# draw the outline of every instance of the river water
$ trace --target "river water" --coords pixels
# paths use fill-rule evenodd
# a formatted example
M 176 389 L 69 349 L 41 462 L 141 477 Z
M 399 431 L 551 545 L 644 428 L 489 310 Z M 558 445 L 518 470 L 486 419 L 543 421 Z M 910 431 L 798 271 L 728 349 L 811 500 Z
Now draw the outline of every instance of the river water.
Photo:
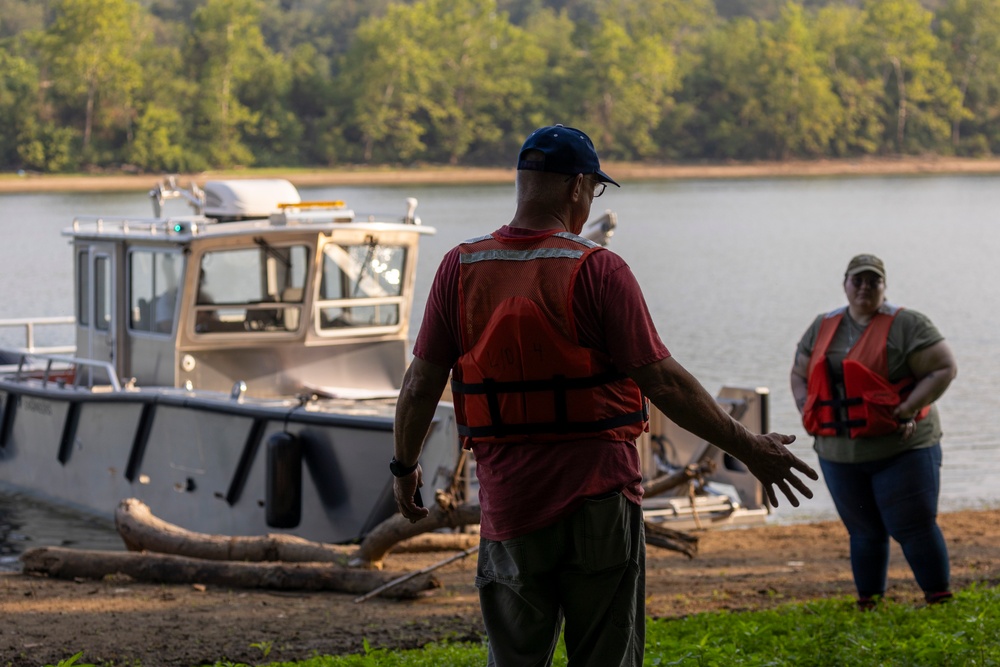
M 672 354 L 714 394 L 723 385 L 770 388 L 772 430 L 796 434 L 795 452 L 818 469 L 809 438 L 801 427 L 787 384 L 795 343 L 816 314 L 845 304 L 841 278 L 849 258 L 863 251 L 879 255 L 887 265 L 887 299 L 927 314 L 948 340 L 958 360 L 959 376 L 939 402 L 945 434 L 941 501 L 942 511 L 1000 505 L 1000 446 L 992 427 L 1000 389 L 997 367 L 1000 333 L 1000 265 L 994 257 L 1000 246 L 1000 176 L 919 176 L 755 179 L 627 182 L 595 201 L 594 214 L 608 207 L 618 214 L 619 225 L 610 247 L 625 258 L 641 283 L 655 323 Z M 0 226 L 7 242 L 0 244 L 0 264 L 12 288 L 0 302 L 0 318 L 72 314 L 71 248 L 59 233 L 76 215 L 149 216 L 152 209 L 142 193 L 0 195 Z M 406 196 L 419 198 L 418 215 L 438 232 L 422 244 L 411 339 L 415 334 L 438 259 L 454 244 L 503 225 L 514 212 L 513 184 L 488 186 L 327 187 L 302 189 L 304 199 L 342 199 L 359 213 L 377 212 L 403 215 Z M 68 542 L 107 549 L 111 527 L 0 494 L 0 554 L 13 543 L 35 546 Z M 777 522 L 797 522 L 836 517 L 822 481 L 812 485 L 817 497 L 794 509 L 783 501 L 771 519 Z

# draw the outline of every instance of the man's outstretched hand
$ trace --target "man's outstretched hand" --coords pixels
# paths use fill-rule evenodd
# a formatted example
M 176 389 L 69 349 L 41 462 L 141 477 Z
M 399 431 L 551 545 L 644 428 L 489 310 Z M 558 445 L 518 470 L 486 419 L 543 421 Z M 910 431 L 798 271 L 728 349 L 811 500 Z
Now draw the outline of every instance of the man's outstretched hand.
M 813 480 L 818 480 L 818 473 L 788 449 L 787 445 L 795 441 L 795 436 L 774 433 L 753 436 L 755 440 L 754 446 L 743 461 L 752 473 L 763 485 L 769 501 L 773 507 L 779 506 L 775 486 L 787 497 L 792 506 L 798 507 L 800 503 L 795 491 L 808 499 L 813 498 L 813 492 L 797 475 L 795 471 L 800 472 Z

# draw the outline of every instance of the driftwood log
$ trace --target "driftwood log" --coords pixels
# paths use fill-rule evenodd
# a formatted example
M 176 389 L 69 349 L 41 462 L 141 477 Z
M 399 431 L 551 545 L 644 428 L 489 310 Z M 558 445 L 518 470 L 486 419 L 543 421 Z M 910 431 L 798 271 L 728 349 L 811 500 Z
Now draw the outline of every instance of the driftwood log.
M 397 599 L 412 598 L 441 585 L 430 573 L 433 569 L 475 552 L 479 537 L 474 534 L 446 534 L 430 532 L 443 528 L 456 528 L 479 524 L 480 506 L 456 503 L 452 495 L 440 491 L 427 519 L 414 524 L 397 514 L 382 522 L 357 547 L 323 544 L 284 534 L 255 537 L 234 537 L 200 534 L 186 530 L 155 517 L 148 506 L 136 499 L 123 499 L 116 510 L 115 524 L 129 552 L 85 551 L 51 547 L 31 550 L 21 556 L 24 572 L 68 579 L 83 578 L 99 579 L 120 573 L 136 580 L 158 583 L 195 583 L 238 587 L 291 590 L 334 591 L 360 595 L 358 602 L 377 595 Z M 385 554 L 409 542 L 416 549 L 463 549 L 463 553 L 417 572 L 392 574 L 380 571 Z M 693 559 L 699 538 L 646 521 L 645 530 L 647 544 L 677 551 Z
M 130 551 L 144 551 L 178 555 L 207 560 L 264 562 L 269 561 L 292 562 L 330 562 L 346 566 L 350 554 L 357 547 L 332 545 L 314 542 L 287 534 L 271 534 L 263 536 L 241 537 L 211 535 L 189 531 L 157 518 L 145 503 L 132 497 L 121 501 L 116 509 L 114 518 L 117 531 Z
M 650 497 L 658 495 L 682 485 L 694 479 L 699 479 L 715 470 L 715 462 L 708 460 L 689 465 L 672 473 L 643 482 L 644 497 Z
M 384 558 L 396 545 L 421 535 L 427 537 L 440 535 L 440 543 L 444 546 L 444 538 L 448 540 L 446 548 L 450 549 L 457 548 L 465 549 L 479 543 L 479 535 L 443 535 L 429 532 L 444 528 L 455 528 L 480 524 L 480 508 L 478 504 L 474 505 L 466 504 L 454 506 L 445 493 L 439 493 L 438 504 L 430 508 L 428 517 L 416 523 L 412 523 L 398 513 L 378 524 L 362 541 L 348 563 L 355 567 L 378 567 Z
M 331 563 L 257 563 L 205 560 L 180 556 L 142 552 L 87 551 L 53 547 L 28 550 L 21 556 L 24 574 L 40 574 L 63 579 L 101 579 L 110 574 L 123 574 L 140 581 L 173 584 L 200 584 L 252 588 L 289 590 L 330 591 L 354 594 L 365 594 L 400 578 L 400 574 L 367 570 L 348 570 Z M 380 596 L 398 599 L 414 598 L 427 591 L 441 587 L 438 580 L 426 573 L 409 578 L 381 591 Z
M 397 514 L 378 525 L 359 545 L 334 545 L 315 542 L 284 534 L 271 534 L 263 536 L 233 537 L 192 532 L 157 518 L 145 503 L 132 497 L 120 502 L 115 513 L 115 525 L 127 548 L 132 551 L 147 551 L 209 560 L 230 561 L 332 562 L 344 566 L 381 569 L 384 557 L 390 550 L 396 553 L 454 550 L 464 550 L 479 543 L 478 534 L 452 534 L 427 532 L 443 528 L 479 524 L 479 507 L 467 505 L 448 510 L 439 505 L 432 510 L 429 518 L 414 525 Z
M 644 532 L 647 545 L 651 545 L 679 552 L 685 555 L 692 560 L 697 553 L 698 537 L 679 531 L 665 527 L 660 523 L 644 521 Z
M 479 543 L 479 535 L 475 533 L 427 533 L 409 538 L 392 546 L 391 553 L 397 554 L 404 553 L 419 553 L 464 550 Z
M 443 550 L 465 550 L 478 544 L 479 536 L 473 533 L 443 533 L 431 532 L 444 528 L 457 528 L 477 525 L 480 520 L 480 506 L 467 504 L 455 505 L 447 493 L 439 493 L 438 501 L 426 519 L 413 524 L 397 513 L 379 524 L 356 546 L 331 545 L 313 542 L 289 535 L 270 535 L 258 537 L 231 537 L 195 533 L 158 519 L 143 502 L 135 499 L 123 500 L 116 511 L 115 523 L 128 549 L 138 551 L 149 551 L 212 560 L 307 562 L 332 562 L 354 568 L 382 569 L 385 555 L 391 552 Z M 692 559 L 697 549 L 698 538 L 647 520 L 646 525 L 647 544 L 679 552 Z

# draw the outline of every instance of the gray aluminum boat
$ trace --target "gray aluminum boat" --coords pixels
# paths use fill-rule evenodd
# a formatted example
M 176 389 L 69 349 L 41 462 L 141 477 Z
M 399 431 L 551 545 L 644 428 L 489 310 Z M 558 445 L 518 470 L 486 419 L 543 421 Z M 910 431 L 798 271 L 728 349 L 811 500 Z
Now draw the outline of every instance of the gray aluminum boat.
M 245 536 L 287 531 L 308 539 L 334 543 L 358 540 L 395 511 L 387 463 L 392 455 L 395 400 L 407 362 L 409 324 L 420 237 L 435 231 L 419 222 L 414 198 L 396 220 L 358 214 L 341 202 L 305 202 L 289 181 L 263 179 L 219 181 L 181 188 L 171 179 L 151 190 L 155 218 L 78 218 L 64 233 L 74 246 L 76 316 L 6 320 L 0 326 L 23 328 L 24 344 L 0 350 L 0 485 L 107 518 L 124 497 L 144 501 L 158 517 L 192 531 Z M 646 515 L 685 526 L 761 520 L 768 513 L 759 484 L 738 462 L 682 431 L 654 410 L 650 433 L 639 442 L 648 479 L 701 463 L 701 471 L 671 493 L 649 498 Z M 452 403 L 440 403 L 422 455 L 426 500 L 433 499 L 435 489 L 457 489 L 475 502 L 474 461 L 460 456 Z M 726 388 L 718 399 L 753 430 L 766 429 L 766 391 Z M 68 326 L 75 340 L 63 348 L 39 348 L 33 343 L 37 327 Z M 616 224 L 610 211 L 587 227 L 589 237 L 607 243 Z M 193 215 L 163 216 L 164 201 L 178 197 L 190 203 Z

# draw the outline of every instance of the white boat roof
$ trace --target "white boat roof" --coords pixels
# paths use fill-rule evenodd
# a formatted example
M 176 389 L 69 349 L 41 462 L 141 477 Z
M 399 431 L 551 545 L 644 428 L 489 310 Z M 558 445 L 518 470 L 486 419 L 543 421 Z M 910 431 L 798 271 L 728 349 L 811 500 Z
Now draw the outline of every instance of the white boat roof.
M 301 204 L 302 200 L 298 191 L 290 181 L 280 179 L 248 179 L 244 180 L 207 181 L 204 187 L 205 200 L 203 214 L 209 217 L 231 217 L 235 216 L 259 218 L 268 216 L 284 206 Z

